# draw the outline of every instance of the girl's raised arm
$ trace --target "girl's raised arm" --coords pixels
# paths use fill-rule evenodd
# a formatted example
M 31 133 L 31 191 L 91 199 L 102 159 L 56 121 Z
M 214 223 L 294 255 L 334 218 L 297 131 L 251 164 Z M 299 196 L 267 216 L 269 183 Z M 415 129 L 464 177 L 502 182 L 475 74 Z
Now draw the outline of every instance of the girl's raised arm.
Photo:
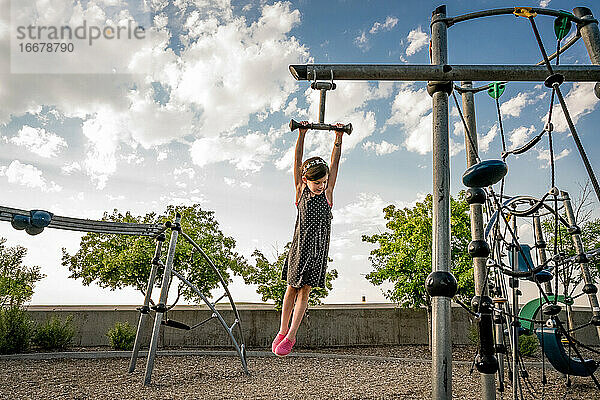
M 340 131 L 335 131 L 335 135 L 334 146 L 332 152 L 330 165 L 330 169 L 327 186 L 326 193 L 327 198 L 330 204 L 333 204 L 333 191 L 336 182 L 340 158 L 341 154 L 341 150 L 342 140 L 344 132 Z M 339 126 L 344 126 L 341 124 L 336 124 Z
M 299 128 L 298 138 L 295 149 L 294 170 L 293 168 L 294 180 L 294 184 L 296 191 L 296 202 L 298 201 L 301 191 L 302 183 L 302 170 L 301 170 L 303 155 L 304 140 L 307 129 L 303 128 Z M 302 124 L 306 124 L 306 121 L 303 121 Z

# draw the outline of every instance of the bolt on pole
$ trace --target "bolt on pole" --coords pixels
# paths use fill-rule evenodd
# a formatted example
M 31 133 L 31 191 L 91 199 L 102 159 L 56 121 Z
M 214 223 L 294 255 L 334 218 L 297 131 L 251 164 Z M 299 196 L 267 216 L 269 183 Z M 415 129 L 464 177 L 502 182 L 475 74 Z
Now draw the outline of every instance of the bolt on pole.
M 450 180 L 449 157 L 448 102 L 448 93 L 439 89 L 432 94 L 433 110 L 433 173 L 432 254 L 432 271 L 450 272 Z M 432 399 L 452 399 L 452 358 L 451 327 L 451 299 L 444 296 L 434 296 L 432 300 Z M 431 38 L 431 64 L 443 65 L 447 63 L 447 25 L 439 19 L 446 18 L 446 6 L 440 6 L 432 13 Z

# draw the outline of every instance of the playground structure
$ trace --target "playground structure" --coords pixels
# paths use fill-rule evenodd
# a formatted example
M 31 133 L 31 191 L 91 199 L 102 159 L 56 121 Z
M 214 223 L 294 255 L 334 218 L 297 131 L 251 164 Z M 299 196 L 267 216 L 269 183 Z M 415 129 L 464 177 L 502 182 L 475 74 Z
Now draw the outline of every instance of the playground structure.
M 600 202 L 600 187 L 568 111 L 560 86 L 565 81 L 600 82 L 600 31 L 590 9 L 578 7 L 571 13 L 531 7 L 517 7 L 482 11 L 455 17 L 446 17 L 446 6 L 440 6 L 432 13 L 431 30 L 430 65 L 305 64 L 289 66 L 290 72 L 298 80 L 313 81 L 311 87 L 317 86 L 320 80 L 356 80 L 381 81 L 428 81 L 427 90 L 433 101 L 433 173 L 432 272 L 426 280 L 426 288 L 432 299 L 432 399 L 452 399 L 452 366 L 450 324 L 450 303 L 456 292 L 457 283 L 450 270 L 450 191 L 448 101 L 452 93 L 464 125 L 467 166 L 462 182 L 468 187 L 467 200 L 470 205 L 472 240 L 468 250 L 474 260 L 475 294 L 472 303 L 473 311 L 464 306 L 478 321 L 480 345 L 474 364 L 482 376 L 482 399 L 496 399 L 496 373 L 498 373 L 498 391 L 504 392 L 504 355 L 510 347 L 512 362 L 507 359 L 511 375 L 513 399 L 523 398 L 521 380 L 526 378 L 518 352 L 519 334 L 528 329 L 519 329 L 523 321 L 529 322 L 528 330 L 538 335 L 545 355 L 556 369 L 566 375 L 590 376 L 600 390 L 600 385 L 594 375 L 597 365 L 595 361 L 584 359 L 576 346 L 582 346 L 574 337 L 573 332 L 583 327 L 565 327 L 559 316 L 562 309 L 560 301 L 569 307 L 575 297 L 568 294 L 568 284 L 564 288 L 565 295 L 559 296 L 559 273 L 579 264 L 585 284 L 581 293 L 587 295 L 593 316 L 585 326 L 595 326 L 600 337 L 600 311 L 594 281 L 587 265 L 590 258 L 600 254 L 598 249 L 585 253 L 568 193 L 556 189 L 551 116 L 553 101 L 557 97 L 595 193 Z M 500 119 L 503 150 L 501 160 L 481 160 L 478 155 L 474 94 L 486 90 L 496 101 L 499 119 L 501 118 L 498 100 L 508 81 L 543 82 L 552 92 L 548 121 L 542 132 L 519 149 L 507 151 Z M 511 14 L 529 20 L 543 59 L 537 66 L 517 65 L 448 65 L 447 29 L 456 23 L 484 17 Z M 544 135 L 548 135 L 551 155 L 552 181 L 550 190 L 540 199 L 529 196 L 506 197 L 504 193 L 504 180 L 508 170 L 506 159 L 510 154 L 521 154 L 533 148 Z M 555 230 L 561 224 L 566 227 L 572 238 L 577 255 L 569 258 L 558 252 L 556 234 L 554 252 L 548 258 L 539 218 L 545 215 L 553 216 Z M 555 17 L 557 52 L 548 58 L 534 20 L 538 14 Z M 579 39 L 583 39 L 593 66 L 558 66 L 559 56 Z M 533 263 L 528 246 L 518 243 L 516 218 L 532 217 L 534 221 L 538 264 Z M 539 289 L 540 299 L 529 303 L 519 312 L 519 278 L 532 280 Z M 569 32 L 573 21 L 577 26 L 577 34 L 561 47 L 560 43 Z M 510 306 L 504 276 L 509 276 L 512 298 Z M 462 94 L 464 117 L 454 93 L 454 89 Z M 472 81 L 495 81 L 480 88 L 473 88 Z M 503 326 L 508 326 L 509 345 L 505 346 Z M 484 230 L 483 204 L 487 213 L 488 227 Z M 501 182 L 500 194 L 496 194 L 491 186 Z M 534 320 L 540 309 L 547 320 Z M 508 251 L 510 268 L 503 262 L 506 258 L 504 251 Z M 595 94 L 600 98 L 600 83 L 596 83 Z M 569 351 L 565 351 L 562 337 L 566 338 Z M 452 81 L 461 81 L 461 86 L 455 86 Z M 539 323 L 542 328 L 534 329 L 534 323 Z M 490 289 L 494 291 L 494 298 L 490 298 Z M 557 66 L 549 64 L 555 58 Z
M 31 235 L 38 235 L 46 228 L 105 234 L 132 235 L 152 238 L 156 241 L 156 245 L 143 305 L 139 308 L 140 316 L 129 366 L 129 373 L 134 372 L 147 318 L 154 312 L 153 327 L 146 365 L 144 384 L 150 385 L 161 326 L 185 330 L 195 329 L 214 319 L 218 321 L 229 337 L 241 361 L 243 370 L 247 375 L 246 348 L 241 325 L 241 319 L 226 282 L 210 258 L 195 241 L 182 230 L 180 214 L 176 214 L 174 221 L 168 221 L 164 224 L 119 223 L 108 221 L 101 221 L 57 216 L 45 210 L 23 210 L 0 206 L 0 221 L 10 222 L 15 229 L 24 230 Z M 192 258 L 198 253 L 211 268 L 218 278 L 225 293 L 213 302 L 181 273 L 176 270 L 174 264 L 175 252 L 179 235 L 193 247 Z M 168 296 L 173 276 L 177 278 L 199 296 L 212 312 L 210 317 L 192 326 L 168 319 L 167 313 L 176 304 L 167 305 Z M 227 323 L 215 305 L 227 296 L 235 318 L 232 323 Z M 157 305 L 151 306 L 152 291 L 156 284 L 159 269 L 162 270 L 162 278 L 160 296 Z M 164 234 L 170 230 L 170 236 L 167 255 L 164 262 L 162 255 L 163 244 L 168 237 Z
M 452 18 L 446 17 L 446 6 L 440 6 L 432 13 L 431 65 L 358 65 L 324 64 L 290 65 L 290 71 L 296 79 L 312 81 L 311 88 L 320 91 L 319 122 L 305 126 L 311 129 L 352 132 L 352 125 L 335 126 L 324 122 L 326 91 L 335 89 L 334 80 L 370 80 L 425 81 L 433 102 L 433 234 L 432 274 L 427 279 L 427 289 L 432 298 L 432 399 L 452 398 L 452 364 L 450 334 L 450 303 L 456 292 L 456 281 L 450 270 L 450 192 L 448 112 L 450 94 L 454 98 L 464 124 L 467 168 L 463 176 L 471 211 L 472 240 L 469 251 L 474 260 L 475 294 L 470 312 L 478 321 L 480 345 L 475 364 L 482 378 L 482 399 L 496 398 L 496 373 L 498 390 L 503 391 L 505 360 L 511 372 L 513 399 L 519 398 L 523 364 L 517 351 L 520 334 L 527 332 L 537 334 L 550 364 L 565 375 L 588 376 L 598 385 L 594 374 L 598 363 L 582 356 L 574 332 L 581 327 L 565 326 L 559 315 L 565 306 L 566 311 L 576 296 L 563 287 L 563 294 L 559 295 L 559 275 L 579 265 L 585 284 L 581 290 L 588 298 L 593 315 L 588 324 L 595 327 L 600 337 L 600 310 L 595 282 L 588 268 L 588 261 L 600 255 L 599 248 L 585 252 L 569 195 L 556 187 L 552 149 L 552 131 L 551 114 L 543 131 L 519 149 L 508 150 L 504 147 L 500 160 L 481 160 L 478 154 L 474 99 L 476 92 L 487 91 L 497 103 L 507 83 L 513 81 L 544 82 L 559 101 L 596 195 L 600 201 L 600 188 L 568 111 L 559 86 L 566 81 L 600 82 L 600 30 L 590 10 L 582 7 L 575 8 L 572 13 L 544 9 L 519 7 L 478 12 Z M 33 235 L 41 233 L 46 227 L 84 232 L 146 236 L 157 240 L 144 302 L 140 310 L 138 330 L 129 368 L 130 373 L 135 367 L 146 320 L 154 311 L 154 320 L 144 384 L 150 384 L 161 326 L 187 330 L 199 327 L 216 318 L 229 336 L 246 372 L 246 352 L 240 318 L 226 283 L 208 256 L 181 228 L 180 215 L 164 225 L 120 223 L 55 216 L 44 210 L 22 210 L 0 206 L 0 221 L 11 222 L 13 227 Z M 455 24 L 476 18 L 513 13 L 530 21 L 543 57 L 543 66 L 447 65 L 447 29 Z M 506 160 L 511 154 L 521 154 L 533 148 L 546 134 L 550 140 L 552 179 L 549 191 L 541 196 L 507 196 L 504 192 L 504 179 L 509 175 Z M 196 286 L 174 268 L 174 253 L 180 235 L 217 273 L 225 293 L 214 302 L 206 298 Z M 210 318 L 192 326 L 168 319 L 166 315 L 173 306 L 166 303 L 173 275 L 193 290 L 214 313 Z M 543 217 L 553 218 L 555 230 L 561 225 L 567 228 L 578 253 L 569 257 L 558 252 L 556 234 L 552 254 L 546 249 L 541 223 Z M 538 15 L 554 16 L 558 45 L 556 54 L 547 57 L 533 19 Z M 584 41 L 593 65 L 552 66 L 550 62 L 580 39 Z M 536 243 L 533 248 L 518 241 L 517 218 L 532 218 Z M 519 309 L 519 279 L 528 279 L 538 287 L 540 296 Z M 236 318 L 232 323 L 226 322 L 214 306 L 227 296 Z M 151 297 L 160 269 L 163 273 L 159 302 L 151 308 Z M 577 24 L 577 35 L 560 47 L 572 22 Z M 170 234 L 167 256 L 163 262 L 162 250 L 168 230 Z M 496 81 L 479 88 L 473 88 L 472 81 Z M 464 117 L 455 95 L 455 90 L 462 95 Z M 294 130 L 302 126 L 292 119 L 289 129 Z M 531 251 L 536 248 L 537 262 L 532 261 Z M 505 286 L 505 276 L 509 277 L 510 294 Z M 491 187 L 500 182 L 499 194 Z M 512 357 L 504 359 L 509 349 Z M 540 310 L 546 320 L 539 319 Z M 504 326 L 508 337 L 505 342 Z

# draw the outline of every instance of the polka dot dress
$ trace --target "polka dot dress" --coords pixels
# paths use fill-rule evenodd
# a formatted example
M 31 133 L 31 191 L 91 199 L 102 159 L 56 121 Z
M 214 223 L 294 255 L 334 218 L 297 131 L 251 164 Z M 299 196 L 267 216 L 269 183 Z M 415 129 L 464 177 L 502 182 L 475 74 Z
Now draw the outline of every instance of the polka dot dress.
M 306 185 L 297 204 L 298 211 L 293 240 L 282 273 L 282 279 L 286 280 L 290 286 L 297 288 L 307 285 L 314 287 L 324 287 L 328 256 L 332 214 L 324 192 L 310 198 L 310 190 Z

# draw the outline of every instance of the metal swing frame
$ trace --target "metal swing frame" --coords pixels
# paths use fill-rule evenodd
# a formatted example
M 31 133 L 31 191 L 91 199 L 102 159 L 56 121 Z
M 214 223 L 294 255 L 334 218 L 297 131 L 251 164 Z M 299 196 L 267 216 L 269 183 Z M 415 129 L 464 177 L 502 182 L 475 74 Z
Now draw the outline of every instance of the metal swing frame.
M 153 329 L 147 359 L 144 380 L 145 386 L 150 384 L 163 317 L 170 308 L 166 306 L 169 289 L 173 275 L 179 279 L 200 297 L 213 313 L 211 317 L 193 326 L 195 328 L 200 326 L 212 319 L 217 319 L 228 335 L 241 361 L 244 373 L 249 374 L 246 358 L 246 347 L 241 324 L 241 318 L 237 309 L 226 282 L 210 258 L 194 240 L 181 229 L 181 215 L 177 213 L 174 222 L 168 221 L 163 225 L 158 224 L 122 223 L 57 216 L 43 210 L 26 210 L 0 206 L 0 221 L 11 222 L 16 229 L 25 229 L 14 224 L 15 219 L 32 221 L 35 213 L 43 213 L 46 217 L 43 227 L 35 225 L 36 221 L 29 224 L 37 229 L 34 234 L 39 234 L 46 227 L 50 228 L 82 232 L 152 237 L 157 240 L 143 305 L 139 308 L 140 314 L 136 335 L 129 366 L 129 373 L 134 371 L 140 348 L 146 320 L 150 314 L 151 308 L 155 310 Z M 205 260 L 217 276 L 225 293 L 212 303 L 200 290 L 181 273 L 174 269 L 174 262 L 175 252 L 179 235 L 193 247 Z M 230 326 L 215 306 L 223 297 L 227 297 L 236 318 Z M 152 292 L 155 285 L 159 267 L 164 269 L 159 301 L 156 306 L 150 307 Z M 170 229 L 171 235 L 165 264 L 161 263 L 162 249 L 163 243 L 166 239 L 165 232 Z M 237 338 L 234 334 L 235 329 Z

